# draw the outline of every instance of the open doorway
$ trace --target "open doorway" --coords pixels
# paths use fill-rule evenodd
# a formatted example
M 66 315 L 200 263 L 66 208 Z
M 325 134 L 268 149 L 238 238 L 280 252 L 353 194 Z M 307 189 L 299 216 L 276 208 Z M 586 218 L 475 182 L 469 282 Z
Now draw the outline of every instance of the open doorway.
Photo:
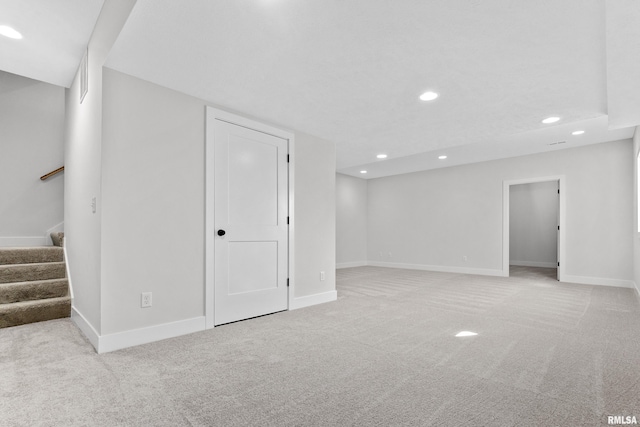
M 504 202 L 503 225 L 503 276 L 509 276 L 512 271 L 521 274 L 536 274 L 561 280 L 564 275 L 564 221 L 564 177 L 557 176 L 504 182 L 503 195 Z

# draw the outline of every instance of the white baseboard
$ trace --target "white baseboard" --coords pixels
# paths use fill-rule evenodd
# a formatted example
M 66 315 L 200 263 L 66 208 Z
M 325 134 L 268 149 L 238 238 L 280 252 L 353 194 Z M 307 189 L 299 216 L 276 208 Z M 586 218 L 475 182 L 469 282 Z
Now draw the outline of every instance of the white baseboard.
M 104 335 L 100 336 L 98 350 L 100 354 L 126 348 L 162 340 L 205 330 L 206 321 L 204 316 L 163 324 L 111 334 Z
M 640 303 L 640 285 L 634 281 L 631 283 L 633 284 L 633 288 L 635 291 L 636 296 Z
M 71 319 L 81 331 L 89 341 L 96 351 L 98 351 L 99 345 L 99 334 L 93 327 L 87 319 L 74 307 L 72 307 L 71 312 Z
M 395 263 L 385 262 L 369 261 L 367 265 L 372 266 L 393 268 L 441 272 L 456 273 L 477 275 L 496 276 L 503 276 L 502 270 L 494 269 L 469 268 L 465 267 L 449 266 L 440 266 L 416 264 Z
M 86 337 L 99 354 L 175 337 L 205 330 L 205 316 L 148 327 L 111 334 L 101 336 L 84 316 L 74 307 L 72 306 L 71 319 Z
M 568 275 L 565 274 L 562 278 L 562 282 L 569 283 L 574 283 L 591 285 L 606 286 L 615 287 L 630 288 L 634 289 L 635 287 L 634 282 L 630 280 L 614 279 L 609 278 L 591 277 Z
M 289 310 L 293 310 L 310 306 L 333 301 L 337 300 L 337 292 L 335 290 L 303 297 L 294 298 L 289 305 Z
M 68 284 L 69 290 L 69 295 L 73 303 L 74 296 L 73 289 L 73 288 L 70 270 L 69 265 L 69 259 L 67 253 L 66 243 L 66 239 L 63 239 L 63 253 L 66 270 L 66 276 Z
M 545 262 L 525 261 L 510 261 L 509 265 L 518 266 L 533 267 L 552 268 L 556 268 L 558 263 L 554 262 Z
M 348 268 L 357 267 L 367 266 L 368 265 L 367 261 L 360 261 L 356 262 L 336 263 L 336 269 Z
M 38 237 L 0 237 L 0 247 L 27 247 L 48 246 L 52 246 L 50 239 L 48 239 L 49 241 L 42 236 Z
M 52 227 L 46 231 L 44 238 L 47 243 L 47 245 L 53 245 L 53 242 L 50 235 L 54 232 L 64 232 L 64 222 L 62 222 Z

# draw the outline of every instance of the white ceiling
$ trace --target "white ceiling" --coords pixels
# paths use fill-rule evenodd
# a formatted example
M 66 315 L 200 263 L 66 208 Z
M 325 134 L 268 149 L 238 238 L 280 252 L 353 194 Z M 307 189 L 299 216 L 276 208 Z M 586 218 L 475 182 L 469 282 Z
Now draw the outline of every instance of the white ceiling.
M 104 0 L 0 0 L 0 25 L 7 25 L 12 27 L 23 35 L 23 39 L 15 40 L 0 36 L 0 70 L 65 87 L 70 86 L 83 55 Z
M 366 178 L 546 151 L 632 137 L 634 125 L 640 124 L 640 80 L 635 72 L 640 67 L 640 2 L 636 0 L 454 0 L 445 1 L 385 0 L 191 0 L 187 3 L 174 0 L 138 0 L 105 65 L 128 74 L 204 99 L 213 104 L 336 142 L 338 171 Z M 40 27 L 39 41 L 49 32 L 64 33 L 74 25 L 56 27 L 44 15 L 54 16 L 50 0 L 0 0 L 0 6 L 36 5 L 45 9 L 24 8 Z M 80 9 L 103 1 L 93 0 L 58 0 L 54 3 Z M 435 90 L 441 97 L 428 104 L 417 99 L 424 90 Z M 540 120 L 555 114 L 563 119 L 555 125 L 543 125 Z M 0 68 L 8 71 L 5 64 L 15 60 L 1 55 Z M 40 52 L 65 52 L 65 48 L 47 47 Z M 569 133 L 580 128 L 587 132 L 578 138 Z M 378 152 L 390 155 L 385 161 L 375 159 Z M 78 20 L 93 23 L 90 12 Z M 73 75 L 68 73 L 63 85 L 67 87 Z M 446 161 L 436 161 L 441 153 L 449 156 Z M 80 61 L 74 58 L 73 72 Z M 547 145 L 562 140 L 565 144 Z

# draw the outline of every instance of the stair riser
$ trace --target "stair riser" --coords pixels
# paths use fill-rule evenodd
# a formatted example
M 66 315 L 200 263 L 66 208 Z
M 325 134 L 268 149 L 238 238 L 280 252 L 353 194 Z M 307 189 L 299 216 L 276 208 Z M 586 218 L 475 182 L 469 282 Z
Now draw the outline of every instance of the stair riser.
M 10 265 L 0 266 L 0 283 L 24 282 L 29 281 L 65 278 L 65 264 L 63 262 L 59 263 L 37 264 L 31 265 Z
M 0 304 L 6 304 L 15 302 L 63 297 L 68 295 L 68 283 L 66 279 L 62 279 L 52 282 L 31 282 L 0 284 Z
M 63 262 L 63 249 L 60 247 L 44 247 L 42 248 L 4 248 L 0 249 L 0 265 L 37 263 L 56 262 Z
M 0 328 L 15 326 L 55 319 L 70 317 L 71 303 L 69 299 L 65 299 L 54 303 L 41 305 L 25 306 L 13 307 L 13 305 L 4 305 L 0 306 Z

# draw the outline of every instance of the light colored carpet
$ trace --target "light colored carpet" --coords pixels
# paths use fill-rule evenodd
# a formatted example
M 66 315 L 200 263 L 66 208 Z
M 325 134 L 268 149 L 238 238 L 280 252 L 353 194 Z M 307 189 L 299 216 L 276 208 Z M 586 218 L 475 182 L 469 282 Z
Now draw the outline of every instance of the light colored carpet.
M 533 269 L 513 270 L 514 277 L 502 278 L 367 267 L 338 270 L 338 301 L 227 325 L 208 331 L 98 356 L 68 318 L 0 330 L 0 424 L 4 426 L 436 426 L 606 426 L 606 415 L 634 415 L 640 418 L 640 305 L 632 290 L 559 283 Z M 455 334 L 465 329 L 479 335 L 456 339 Z

